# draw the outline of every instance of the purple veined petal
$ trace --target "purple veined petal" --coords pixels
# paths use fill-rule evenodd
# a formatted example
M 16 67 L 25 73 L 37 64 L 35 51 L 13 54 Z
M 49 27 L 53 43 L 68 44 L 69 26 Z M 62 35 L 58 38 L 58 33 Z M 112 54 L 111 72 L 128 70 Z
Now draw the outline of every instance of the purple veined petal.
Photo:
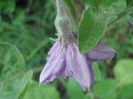
M 57 53 L 55 51 L 61 50 L 60 49 L 60 43 L 59 42 L 55 42 L 55 43 L 48 53 L 48 55 L 46 59 L 48 61 L 50 57 L 53 53 Z
M 61 43 L 60 42 L 56 42 L 54 46 L 51 49 L 49 53 L 49 55 L 50 55 L 44 68 L 40 75 L 40 85 L 43 84 L 47 83 L 45 82 L 50 82 L 54 80 L 56 78 L 61 77 L 65 79 L 68 77 L 73 77 L 78 83 L 82 88 L 85 92 L 87 88 L 90 89 L 90 86 L 93 84 L 94 80 L 94 72 L 92 67 L 91 62 L 88 62 L 87 58 L 84 54 L 80 54 L 79 52 L 76 44 L 69 42 L 62 51 L 60 54 L 61 47 Z
M 98 43 L 94 48 L 89 51 L 85 53 L 88 57 L 88 58 L 91 62 L 104 60 L 107 59 L 112 59 L 114 56 L 116 52 L 113 48 L 110 47 L 105 45 L 102 43 Z
M 51 49 L 49 53 L 50 56 L 49 57 L 45 66 L 40 75 L 40 81 L 39 81 L 41 86 L 41 84 L 44 84 L 47 82 L 50 82 L 54 80 L 54 79 L 58 77 L 62 77 L 65 78 L 64 74 L 63 74 L 65 70 L 66 66 L 65 68 L 65 52 L 64 52 L 65 50 L 62 51 L 62 53 L 60 53 L 61 49 L 61 44 L 60 42 L 56 42 L 55 44 Z
M 90 68 L 88 66 L 87 58 L 82 54 L 79 53 L 78 49 L 76 44 L 72 43 L 68 43 L 67 47 L 66 58 L 66 67 L 70 67 L 70 71 L 71 70 L 73 74 L 71 75 L 78 83 L 83 89 L 85 92 L 88 87 L 89 90 L 92 83 L 92 78 L 93 80 Z

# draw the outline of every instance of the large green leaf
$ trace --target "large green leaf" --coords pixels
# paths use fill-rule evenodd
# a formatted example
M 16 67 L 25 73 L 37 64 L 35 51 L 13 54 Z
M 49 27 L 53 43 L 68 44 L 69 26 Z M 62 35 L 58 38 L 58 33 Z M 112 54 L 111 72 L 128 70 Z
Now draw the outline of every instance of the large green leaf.
M 31 79 L 32 75 L 32 71 L 28 72 L 29 73 L 24 72 L 25 68 L 25 62 L 23 57 L 19 50 L 14 46 L 10 44 L 6 43 L 1 43 L 0 41 L 0 99 L 17 99 L 17 98 L 24 89 L 29 80 Z
M 39 83 L 35 81 L 31 80 L 33 81 L 30 81 L 25 89 L 25 90 L 20 96 L 18 99 L 60 99 L 60 97 L 59 93 L 55 88 L 55 87 L 48 83 L 44 85 L 39 86 Z
M 79 86 L 77 82 L 72 78 L 69 78 L 67 84 L 66 88 L 67 86 L 67 92 L 69 96 L 70 99 L 84 99 L 84 94 L 82 90 Z
M 18 73 L 23 72 L 21 71 L 25 70 L 25 62 L 23 57 L 20 51 L 14 46 L 10 44 L 6 43 L 1 43 L 0 41 L 0 80 L 1 82 L 8 79 L 12 76 L 17 74 Z
M 128 84 L 130 85 L 127 85 L 120 87 L 117 93 L 117 99 L 133 99 L 133 84 Z
M 79 30 L 78 43 L 78 47 L 80 52 L 83 53 L 93 48 L 104 34 L 104 32 L 106 28 L 107 22 L 103 21 L 101 21 L 95 17 L 90 8 L 89 8 L 85 10 L 83 14 L 83 16 L 80 23 Z
M 116 94 L 115 89 L 116 91 L 115 85 L 116 87 L 116 81 L 112 79 L 105 79 L 107 80 L 103 80 L 101 81 L 96 83 L 93 87 L 94 92 L 96 95 L 97 96 L 101 98 L 102 99 L 115 99 L 116 98 Z
M 114 73 L 115 77 L 119 82 L 117 85 L 117 87 L 122 86 L 120 85 L 131 84 L 133 83 L 133 78 L 132 80 L 133 76 L 133 59 L 124 59 L 119 61 L 118 61 L 114 68 Z
M 15 77 L 11 79 L 7 82 L 2 85 L 0 85 L 0 99 L 18 99 L 18 97 L 25 88 L 26 85 L 32 77 L 33 72 L 31 71 L 27 72 L 25 75 L 24 72 L 22 76 L 20 73 L 20 76 L 16 77 Z

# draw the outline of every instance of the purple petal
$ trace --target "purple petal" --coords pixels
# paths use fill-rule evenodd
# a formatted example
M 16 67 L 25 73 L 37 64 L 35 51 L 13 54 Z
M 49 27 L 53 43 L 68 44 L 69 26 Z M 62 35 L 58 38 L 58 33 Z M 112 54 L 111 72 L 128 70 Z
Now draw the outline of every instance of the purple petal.
M 62 77 L 64 75 L 62 74 L 65 69 L 65 54 L 62 50 L 62 53 L 60 53 L 61 49 L 61 44 L 60 42 L 56 42 L 52 48 L 51 49 L 49 53 L 49 54 L 46 65 L 45 66 L 43 70 L 40 75 L 40 85 L 43 84 L 47 83 L 45 82 L 49 82 L 54 81 L 52 80 L 58 77 Z
M 99 61 L 107 59 L 112 59 L 114 56 L 116 52 L 113 48 L 110 47 L 103 44 L 104 43 L 101 43 L 97 44 L 94 48 L 84 54 L 87 54 L 88 58 L 91 62 L 95 61 Z
M 79 53 L 78 49 L 76 44 L 72 43 L 70 43 L 67 45 L 66 60 L 67 66 L 65 67 L 69 67 L 73 74 L 72 76 L 79 84 L 83 89 L 85 92 L 86 88 L 90 89 L 90 87 L 93 81 L 92 82 L 93 78 L 93 77 L 91 73 L 91 69 L 88 67 L 88 63 L 87 59 L 84 55 Z
M 61 44 L 60 42 L 56 42 L 51 49 L 48 54 L 49 56 L 47 58 L 47 62 L 45 66 L 40 75 L 40 85 L 43 84 L 47 83 L 45 82 L 50 82 L 54 80 L 56 78 L 61 77 L 65 79 L 68 77 L 72 77 L 72 72 L 70 67 L 65 65 L 67 64 L 66 61 L 66 48 L 64 48 L 61 52 Z
M 90 89 L 90 86 L 93 84 L 94 80 L 94 72 L 92 67 L 91 62 L 88 61 L 86 56 L 84 54 L 80 54 L 78 50 L 77 45 L 74 43 L 69 42 L 61 52 L 61 44 L 60 42 L 56 42 L 49 52 L 48 55 L 49 53 L 48 59 L 47 57 L 47 62 L 42 72 L 41 71 L 40 80 L 40 85 L 43 84 L 47 83 L 45 82 L 50 82 L 54 80 L 55 78 L 62 77 L 62 78 L 73 77 L 83 89 L 85 91 L 87 88 Z
M 55 43 L 48 53 L 48 55 L 46 59 L 48 61 L 52 54 L 56 51 L 60 50 L 60 43 L 59 42 L 55 42 Z

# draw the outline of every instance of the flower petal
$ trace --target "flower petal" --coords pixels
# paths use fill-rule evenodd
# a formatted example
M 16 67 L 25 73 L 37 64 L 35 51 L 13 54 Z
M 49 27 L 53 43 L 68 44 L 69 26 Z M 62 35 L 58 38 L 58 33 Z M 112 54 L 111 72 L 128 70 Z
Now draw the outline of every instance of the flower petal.
M 112 59 L 114 56 L 116 52 L 113 48 L 110 47 L 105 45 L 102 43 L 98 43 L 94 48 L 84 54 L 87 54 L 88 58 L 91 62 L 103 60 L 108 59 Z
M 55 53 L 57 52 L 54 52 L 60 50 L 60 43 L 59 42 L 55 42 L 55 43 L 48 53 L 48 55 L 46 59 L 48 61 L 52 54 Z
M 61 73 L 63 73 L 65 69 L 65 52 L 62 51 L 62 53 L 60 53 L 61 49 L 61 44 L 60 42 L 56 42 L 52 48 L 51 49 L 49 53 L 49 58 L 48 56 L 47 62 L 43 70 L 40 75 L 40 85 L 42 84 L 46 84 L 44 83 L 54 81 L 52 80 L 58 77 L 63 77 L 65 76 Z
M 92 83 L 92 78 L 93 80 L 90 68 L 88 66 L 87 58 L 82 54 L 79 53 L 78 49 L 76 44 L 72 43 L 68 43 L 66 49 L 67 49 L 66 56 L 66 67 L 70 67 L 70 69 L 72 72 L 73 73 L 72 76 L 79 84 L 83 89 L 85 91 L 87 87 L 89 90 Z

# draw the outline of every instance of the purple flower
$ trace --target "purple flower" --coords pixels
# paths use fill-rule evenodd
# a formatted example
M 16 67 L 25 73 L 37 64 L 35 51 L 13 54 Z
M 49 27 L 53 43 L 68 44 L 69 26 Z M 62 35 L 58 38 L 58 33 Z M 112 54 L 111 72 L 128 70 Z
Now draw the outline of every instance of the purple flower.
M 48 54 L 47 61 L 47 62 L 43 70 L 40 75 L 40 85 L 43 84 L 47 83 L 45 82 L 50 82 L 54 80 L 56 78 L 61 77 L 65 79 L 68 77 L 73 77 L 78 83 L 81 88 L 82 86 L 82 88 L 85 92 L 87 88 L 90 89 L 94 82 L 94 73 L 92 65 L 92 62 L 97 61 L 108 59 L 112 59 L 114 57 L 114 53 L 117 52 L 112 48 L 107 46 L 101 43 L 98 43 L 94 48 L 87 52 L 83 54 L 81 54 L 79 53 L 77 45 L 71 41 L 70 41 L 65 45 L 63 49 L 62 48 L 62 43 L 61 41 L 57 41 L 53 46 L 49 52 Z

